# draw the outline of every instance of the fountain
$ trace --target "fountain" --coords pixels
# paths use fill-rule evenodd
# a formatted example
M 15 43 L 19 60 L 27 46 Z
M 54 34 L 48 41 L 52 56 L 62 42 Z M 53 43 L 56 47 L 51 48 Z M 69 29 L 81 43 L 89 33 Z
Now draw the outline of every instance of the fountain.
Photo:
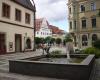
M 73 46 L 72 42 L 67 42 L 66 45 L 66 51 L 67 59 L 70 60 L 71 58 L 70 59 L 70 54 L 73 54 Z
M 48 48 L 46 52 L 47 52 L 47 55 L 40 55 L 42 56 L 33 57 L 17 60 L 10 60 L 9 63 L 9 72 L 24 74 L 28 75 L 39 76 L 49 77 L 58 78 L 72 80 L 88 80 L 90 79 L 93 66 L 94 65 L 95 57 L 94 55 L 90 55 L 78 54 L 70 54 L 70 50 L 68 53 L 67 51 L 67 61 L 66 59 L 66 55 L 57 55 L 53 57 L 49 56 L 50 55 L 49 50 L 51 48 Z M 78 61 L 74 61 L 77 59 L 77 60 L 81 60 L 77 62 Z M 50 60 L 47 59 L 51 58 L 50 59 Z M 52 58 L 52 62 L 51 60 Z M 70 61 L 71 59 L 71 63 Z
M 71 59 L 69 53 L 70 52 L 65 53 L 67 54 L 67 59 L 70 60 Z

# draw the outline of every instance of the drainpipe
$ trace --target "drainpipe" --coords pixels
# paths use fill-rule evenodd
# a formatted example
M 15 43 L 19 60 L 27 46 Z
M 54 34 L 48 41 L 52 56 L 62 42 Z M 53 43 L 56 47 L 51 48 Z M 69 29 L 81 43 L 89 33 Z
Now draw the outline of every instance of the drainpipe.
M 33 47 L 34 45 L 33 51 L 35 51 L 36 50 L 35 45 L 35 38 L 36 26 L 35 19 L 36 21 L 36 8 L 35 8 L 34 12 L 33 16 L 34 14 L 34 43 Z M 35 7 L 35 6 L 34 5 L 34 7 Z

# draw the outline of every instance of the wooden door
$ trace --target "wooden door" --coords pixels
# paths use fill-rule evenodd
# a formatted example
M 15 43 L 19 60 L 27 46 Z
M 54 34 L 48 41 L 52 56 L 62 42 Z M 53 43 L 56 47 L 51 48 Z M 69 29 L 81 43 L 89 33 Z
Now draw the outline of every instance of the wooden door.
M 22 42 L 21 39 L 22 41 L 21 35 L 22 34 L 15 34 L 15 52 L 21 52 L 22 50 Z

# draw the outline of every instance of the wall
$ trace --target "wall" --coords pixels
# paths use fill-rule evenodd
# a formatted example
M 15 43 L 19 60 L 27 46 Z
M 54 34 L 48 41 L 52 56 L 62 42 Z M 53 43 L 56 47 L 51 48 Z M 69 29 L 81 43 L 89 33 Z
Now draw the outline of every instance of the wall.
M 10 1 L 11 0 L 0 0 L 0 32 L 4 33 L 5 35 L 6 33 L 6 46 L 8 54 L 10 52 L 15 52 L 15 34 L 21 34 L 22 36 L 22 45 L 21 43 L 22 47 L 22 51 L 24 51 L 25 44 L 25 40 L 24 37 L 28 38 L 28 36 L 31 40 L 32 45 L 31 43 L 31 49 L 29 50 L 33 50 L 34 46 L 33 48 L 34 42 L 34 18 L 33 11 L 27 9 L 15 3 Z M 10 18 L 9 19 L 2 17 L 2 3 L 8 3 L 6 4 L 10 5 L 11 11 Z M 21 22 L 15 21 L 15 8 L 19 9 L 20 10 L 21 10 L 22 15 Z M 29 13 L 31 17 L 30 24 L 26 24 L 25 21 L 25 13 Z M 9 48 L 9 42 L 12 42 L 13 44 L 13 48 L 11 51 Z

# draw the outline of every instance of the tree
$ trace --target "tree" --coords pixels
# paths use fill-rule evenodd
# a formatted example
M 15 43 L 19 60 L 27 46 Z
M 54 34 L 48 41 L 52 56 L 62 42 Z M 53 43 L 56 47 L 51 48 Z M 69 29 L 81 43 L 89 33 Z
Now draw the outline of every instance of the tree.
M 56 39 L 56 44 L 59 44 L 63 41 L 59 38 Z
M 55 38 L 51 38 L 51 39 L 50 43 L 53 44 L 55 43 Z
M 44 43 L 44 38 L 35 37 L 35 44 L 37 44 L 37 45 L 41 43 Z
M 66 38 L 63 40 L 64 43 L 69 42 L 73 42 L 72 37 L 70 34 L 68 34 L 64 37 Z
M 50 43 L 51 39 L 51 37 L 49 36 L 45 38 L 44 41 L 46 43 Z
M 37 44 L 37 45 L 41 43 L 41 39 L 39 37 L 35 37 L 35 44 Z

